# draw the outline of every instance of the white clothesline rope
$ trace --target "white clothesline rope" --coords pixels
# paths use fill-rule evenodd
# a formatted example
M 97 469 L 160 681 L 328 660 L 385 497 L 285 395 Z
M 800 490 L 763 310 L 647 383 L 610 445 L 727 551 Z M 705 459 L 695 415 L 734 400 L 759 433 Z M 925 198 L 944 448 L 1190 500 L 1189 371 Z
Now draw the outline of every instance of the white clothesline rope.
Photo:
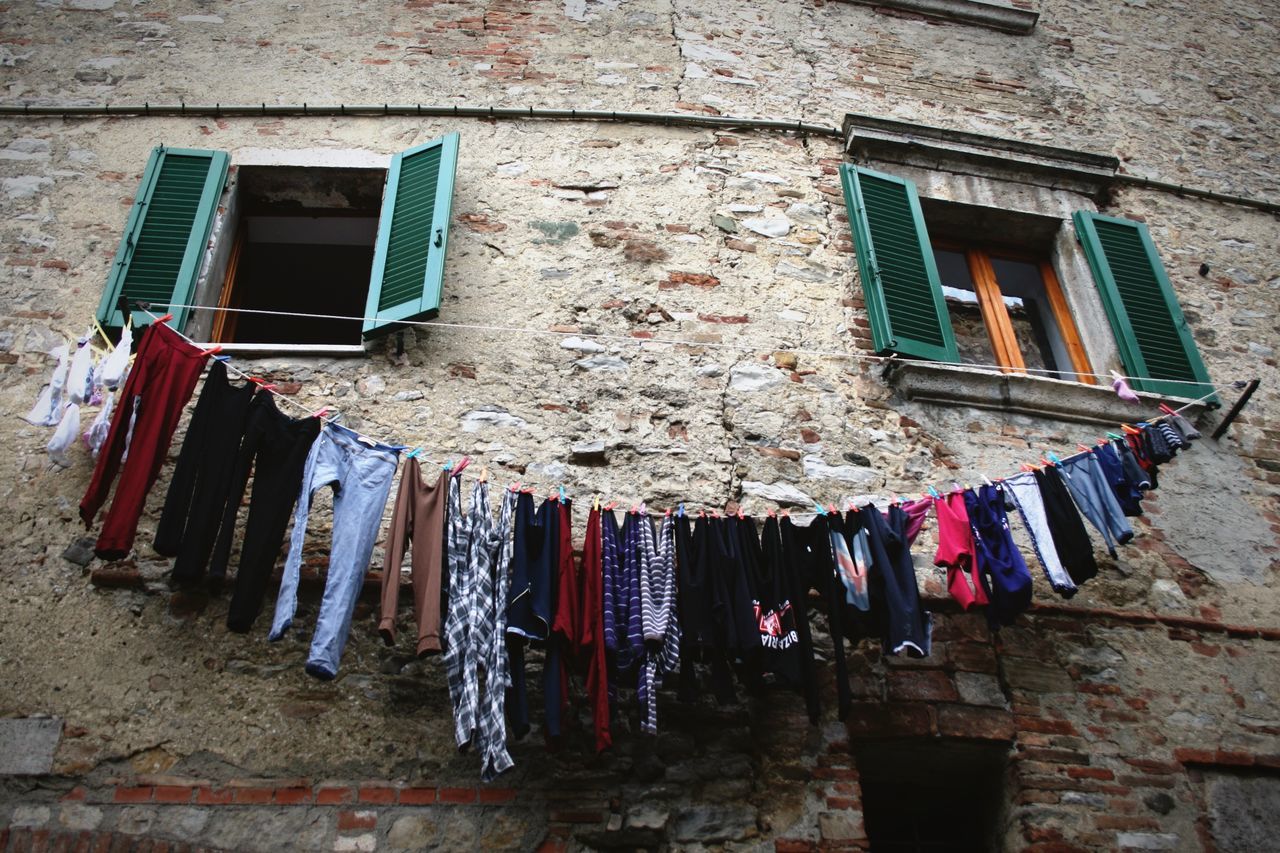
M 224 357 L 223 362 L 228 371 L 243 379 L 253 382 L 263 389 L 269 392 L 309 417 L 318 416 L 317 411 L 312 410 L 281 393 L 276 389 L 232 365 Z M 434 321 L 415 321 L 412 325 L 421 325 L 440 326 L 448 328 L 475 328 L 499 330 L 506 332 L 515 331 L 522 331 L 540 334 L 578 334 L 574 333 L 546 332 L 518 327 L 502 327 L 478 326 L 471 324 L 447 324 Z M 1172 410 L 1173 414 L 1178 414 L 1215 395 L 1217 389 L 1191 401 L 1176 409 Z M 185 341 L 194 347 L 204 350 L 208 347 L 195 341 L 179 330 L 172 330 Z M 452 462 L 444 463 L 438 460 L 429 459 L 417 452 L 416 458 L 431 464 L 451 467 Z M 627 341 L 651 341 L 656 339 L 635 339 L 624 336 L 598 336 L 593 337 L 601 337 L 620 338 Z M 161 320 L 160 316 L 154 313 L 146 306 L 141 309 L 155 321 Z M 1154 421 L 1168 416 L 1167 411 L 1160 414 L 1137 422 Z M 1064 462 L 1091 451 L 1081 451 L 1063 458 L 1058 462 Z M 386 440 L 379 443 L 402 447 L 409 446 L 394 440 Z M 859 354 L 839 353 L 830 354 L 842 357 L 855 357 Z M 335 318 L 332 315 L 302 315 L 288 314 L 288 316 L 309 316 Z M 286 314 L 287 312 L 256 311 L 255 313 Z M 331 417 L 325 418 L 325 422 L 331 422 L 336 420 L 337 414 Z M 167 307 L 197 307 L 173 304 Z M 345 319 L 354 320 L 360 318 L 340 317 L 335 319 Z M 882 361 L 888 359 L 884 357 L 870 356 Z M 703 345 L 696 342 L 687 342 L 693 345 Z M 794 352 L 798 350 L 787 350 Z M 986 476 L 982 475 L 985 481 Z
M 878 363 L 889 362 L 945 366 L 963 371 L 989 373 L 1037 373 L 1051 376 L 1065 374 L 1112 380 L 1113 374 L 1090 373 L 1042 368 L 1011 368 L 995 364 L 946 362 L 920 359 L 902 359 L 896 356 L 882 356 L 869 353 L 798 348 L 783 343 L 762 345 L 757 343 L 711 342 L 660 336 L 638 338 L 623 334 L 575 332 L 502 325 L 448 322 L 436 320 L 397 320 L 393 325 L 488 332 L 610 341 L 641 346 L 657 343 L 706 348 L 756 352 L 766 348 L 801 355 Z M 377 321 L 377 317 L 325 314 L 174 303 L 151 303 L 152 307 L 261 315 L 356 322 Z M 1236 385 L 1218 386 L 1213 383 L 1194 380 L 1177 380 L 1181 384 L 1208 387 L 1217 392 Z M 1120 376 L 1126 380 L 1140 380 L 1148 377 Z

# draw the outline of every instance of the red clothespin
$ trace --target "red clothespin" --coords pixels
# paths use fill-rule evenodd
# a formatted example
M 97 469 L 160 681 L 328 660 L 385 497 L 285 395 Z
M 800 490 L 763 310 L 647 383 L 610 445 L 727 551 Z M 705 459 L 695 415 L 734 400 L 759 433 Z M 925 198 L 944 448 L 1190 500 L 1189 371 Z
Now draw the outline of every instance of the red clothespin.
M 1024 472 L 1033 472 L 1040 469 L 1038 468 L 1040 467 L 1032 465 L 1028 463 L 1022 463 L 1020 466 L 1020 470 Z
M 153 321 L 153 325 L 156 324 L 163 324 L 174 318 L 171 313 L 167 313 L 162 316 L 158 317 Z
M 789 518 L 789 510 L 784 508 L 780 511 L 780 515 L 785 518 Z
M 664 516 L 669 518 L 672 514 L 672 510 L 673 509 L 669 508 L 665 510 Z
M 1163 412 L 1168 415 L 1176 415 L 1179 413 L 1167 404 L 1165 403 L 1159 404 L 1159 409 Z
M 263 390 L 272 391 L 276 390 L 276 385 L 268 383 L 264 380 L 258 377 L 248 377 L 248 380 L 256 385 Z
M 1134 435 L 1140 434 L 1141 430 L 1128 424 L 1122 424 L 1121 427 L 1124 433 Z
M 509 486 L 508 489 L 513 492 L 520 492 L 521 481 L 517 481 Z
M 830 514 L 837 515 L 839 514 L 839 511 L 834 503 L 830 503 L 827 505 L 827 509 Z
M 770 507 L 767 511 L 767 513 L 768 517 L 772 518 L 776 517 L 775 509 L 771 508 Z
M 704 518 L 706 517 L 706 513 L 704 509 L 699 509 L 698 512 L 698 517 L 700 518 Z
M 221 344 L 217 344 L 212 347 L 202 350 L 201 354 L 206 356 L 210 355 L 214 355 L 221 352 L 223 348 Z
M 1091 448 L 1079 443 L 1076 445 L 1079 451 L 1086 452 L 1086 453 L 1091 451 Z
M 453 469 L 452 474 L 454 475 L 458 475 L 472 462 L 468 456 L 464 456 Z
M 323 406 L 312 414 L 311 417 L 318 418 L 322 418 L 327 415 L 330 410 L 328 406 Z
M 613 511 L 617 505 L 616 501 L 611 501 L 602 508 L 606 511 Z

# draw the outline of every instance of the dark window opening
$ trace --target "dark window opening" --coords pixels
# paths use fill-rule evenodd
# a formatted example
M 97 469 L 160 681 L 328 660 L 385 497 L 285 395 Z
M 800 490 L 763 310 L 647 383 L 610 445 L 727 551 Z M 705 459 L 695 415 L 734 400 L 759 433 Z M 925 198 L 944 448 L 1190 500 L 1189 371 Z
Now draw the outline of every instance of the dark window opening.
M 896 740 L 863 743 L 854 747 L 861 787 L 864 820 L 872 853 L 982 853 L 1001 850 L 1001 816 L 1005 805 L 1004 784 L 1008 751 L 1007 745 L 964 742 Z
M 321 319 L 297 314 L 317 314 L 360 319 L 365 312 L 385 170 L 369 169 L 282 167 L 245 167 L 238 170 L 235 239 L 219 304 L 223 307 L 281 312 L 277 315 L 217 311 L 211 339 L 222 342 L 296 344 L 360 344 L 362 323 L 359 319 Z

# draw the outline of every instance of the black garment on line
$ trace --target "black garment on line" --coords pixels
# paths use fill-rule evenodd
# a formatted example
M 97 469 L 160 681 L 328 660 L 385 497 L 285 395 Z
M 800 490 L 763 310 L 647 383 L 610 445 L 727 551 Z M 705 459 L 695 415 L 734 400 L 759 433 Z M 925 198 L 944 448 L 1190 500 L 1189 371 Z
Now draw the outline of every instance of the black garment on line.
M 762 568 L 758 590 L 760 605 L 759 617 L 764 659 L 763 670 L 782 683 L 794 688 L 804 696 L 810 722 L 817 723 L 821 714 L 807 602 L 807 586 L 797 567 L 785 558 L 780 526 L 776 517 L 768 517 L 764 523 L 761 536 Z
M 887 520 L 875 506 L 869 504 L 858 511 L 862 527 L 866 529 L 872 566 L 869 572 L 869 593 L 874 613 L 877 609 L 877 597 L 881 602 L 881 634 L 885 653 L 894 655 L 904 652 L 911 657 L 927 657 L 931 650 L 931 615 L 921 606 L 914 564 L 906 534 L 909 518 L 898 503 L 889 507 Z
M 1054 545 L 1065 569 L 1076 584 L 1080 585 L 1097 575 L 1098 569 L 1093 552 L 1093 547 L 1080 516 L 1060 473 L 1055 466 L 1047 466 L 1042 470 L 1034 470 L 1034 476 L 1040 491 Z
M 226 367 L 221 361 L 213 361 L 192 415 L 170 484 L 155 537 L 154 548 L 160 554 L 176 558 L 170 580 L 177 585 L 192 585 L 203 577 L 219 533 L 219 526 L 231 486 L 232 471 L 245 426 L 248 411 L 256 386 L 247 382 L 235 388 L 228 382 Z
M 559 522 L 558 507 L 552 500 L 545 500 L 535 512 L 533 496 L 522 492 L 517 500 L 513 537 L 513 557 L 507 606 L 508 624 L 506 642 L 511 683 L 506 692 L 505 708 L 508 725 L 517 739 L 524 737 L 531 728 L 529 710 L 525 649 L 529 641 L 544 641 L 549 637 L 555 599 L 553 586 L 558 564 L 558 538 Z M 550 661 L 544 659 L 544 687 L 548 682 Z M 555 700 L 557 712 L 559 699 L 557 679 Z M 545 696 L 547 709 L 551 707 L 552 698 Z
M 227 618 L 227 629 L 241 633 L 248 632 L 260 611 L 300 489 L 306 460 L 321 427 L 321 418 L 291 418 L 279 412 L 270 393 L 256 395 L 250 406 L 244 435 L 234 469 L 231 486 L 210 570 L 210 582 L 219 582 L 225 577 L 234 535 L 236 517 L 252 469 L 254 481 L 245 526 L 239 566 Z
M 845 598 L 843 585 L 837 577 L 835 561 L 830 537 L 831 529 L 826 516 L 817 516 L 808 527 L 799 527 L 788 516 L 780 522 L 784 559 L 794 570 L 803 595 L 797 594 L 797 598 L 806 597 L 809 589 L 816 589 L 820 594 L 827 609 L 830 631 L 833 642 L 839 719 L 844 720 L 850 712 L 852 700 L 844 643 L 843 611 Z

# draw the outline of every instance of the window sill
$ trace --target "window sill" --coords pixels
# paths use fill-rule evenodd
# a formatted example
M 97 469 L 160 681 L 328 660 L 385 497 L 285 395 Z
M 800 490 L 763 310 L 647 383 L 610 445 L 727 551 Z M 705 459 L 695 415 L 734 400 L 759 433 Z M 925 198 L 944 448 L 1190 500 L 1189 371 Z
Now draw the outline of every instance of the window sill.
M 230 355 L 255 356 L 289 355 L 296 356 L 365 356 L 367 351 L 361 344 L 293 344 L 271 343 L 196 343 L 199 347 L 209 348 L 220 346 L 222 352 Z
M 1044 377 L 1006 374 L 948 365 L 922 364 L 904 360 L 891 362 L 885 372 L 886 381 L 908 401 L 951 406 L 962 406 L 1081 423 L 1114 425 L 1154 415 L 1162 401 L 1177 407 L 1188 404 L 1190 400 L 1138 392 L 1142 405 L 1129 404 L 1120 399 L 1108 384 L 1095 386 Z M 1192 419 L 1207 408 L 1204 402 L 1191 404 L 1185 412 Z
M 916 13 L 928 17 L 984 27 L 999 31 L 1023 35 L 1032 33 L 1040 16 L 1038 12 L 974 0 L 844 0 L 850 2 Z

